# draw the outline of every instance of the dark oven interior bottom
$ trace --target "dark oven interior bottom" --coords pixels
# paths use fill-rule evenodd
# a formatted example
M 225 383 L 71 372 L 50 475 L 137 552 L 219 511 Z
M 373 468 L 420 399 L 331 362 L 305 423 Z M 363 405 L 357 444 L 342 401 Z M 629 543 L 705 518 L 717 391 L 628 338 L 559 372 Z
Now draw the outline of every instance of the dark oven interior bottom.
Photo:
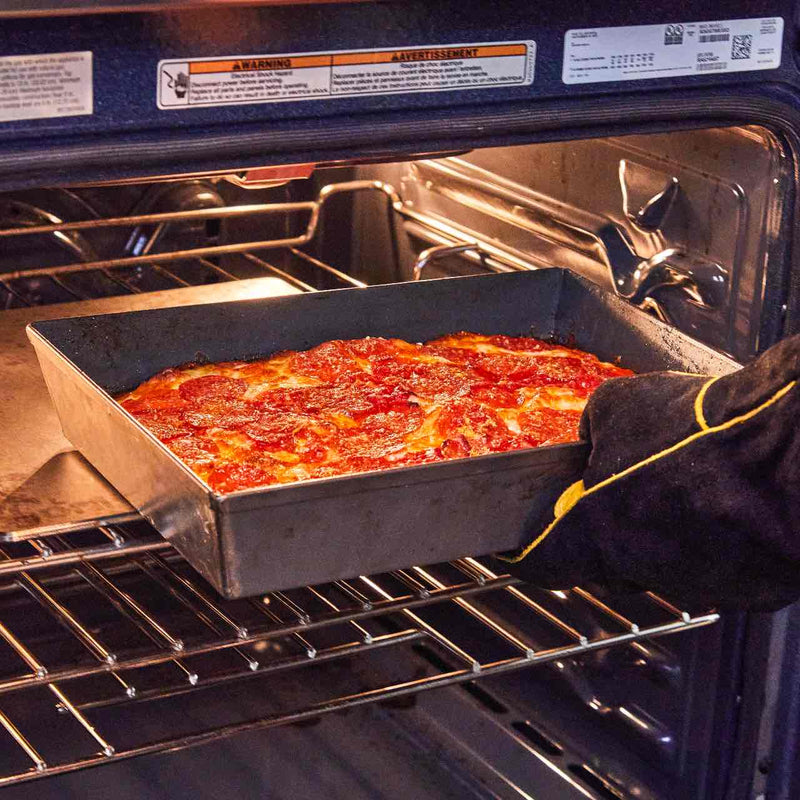
M 32 789 L 41 800 L 112 796 L 121 800 L 177 796 L 208 798 L 230 795 L 247 800 L 268 797 L 280 800 L 315 797 L 323 793 L 332 800 L 372 800 L 410 797 L 428 800 L 542 798 L 564 799 L 680 796 L 650 791 L 659 779 L 663 789 L 669 778 L 642 761 L 645 781 L 616 774 L 612 784 L 597 756 L 586 759 L 541 725 L 523 684 L 500 678 L 489 683 L 478 682 L 415 696 L 403 702 L 379 703 L 349 710 L 319 720 L 274 731 L 246 733 L 205 748 L 183 751 L 167 757 L 151 756 L 89 772 L 81 772 L 29 786 L 13 787 L 6 791 L 7 798 L 30 798 Z M 222 690 L 208 704 L 183 703 L 183 710 L 194 722 L 212 726 L 219 711 L 249 714 L 275 694 L 275 687 L 252 685 L 243 691 Z M 358 665 L 320 669 L 315 677 L 328 683 L 374 680 L 375 672 L 392 673 L 392 658 L 382 657 L 370 666 L 371 674 L 366 677 Z M 303 695 L 310 687 L 297 675 L 276 691 Z M 150 723 L 151 731 L 168 733 L 154 706 Z M 418 669 L 424 670 L 424 655 Z

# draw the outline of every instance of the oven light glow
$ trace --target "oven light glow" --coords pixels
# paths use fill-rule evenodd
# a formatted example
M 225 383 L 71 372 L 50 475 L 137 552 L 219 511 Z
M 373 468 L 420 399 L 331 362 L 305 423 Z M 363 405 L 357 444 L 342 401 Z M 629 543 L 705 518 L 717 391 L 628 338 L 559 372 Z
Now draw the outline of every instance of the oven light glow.
M 561 599 L 567 599 L 567 596 L 565 592 L 560 590 L 552 590 L 552 594 L 560 598 Z
M 630 720 L 639 727 L 645 730 L 650 730 L 650 725 L 624 707 L 620 705 L 619 710 L 620 714 L 624 716 Z
M 136 256 L 141 255 L 147 242 L 146 237 L 140 235 L 137 239 L 133 247 L 133 255 Z

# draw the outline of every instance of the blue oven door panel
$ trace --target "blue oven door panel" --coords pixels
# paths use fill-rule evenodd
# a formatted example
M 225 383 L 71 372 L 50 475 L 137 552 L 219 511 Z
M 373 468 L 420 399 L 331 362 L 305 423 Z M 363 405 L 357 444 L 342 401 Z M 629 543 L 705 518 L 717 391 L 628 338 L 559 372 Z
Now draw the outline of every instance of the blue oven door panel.
M 676 0 L 641 10 L 624 3 L 584 4 L 565 14 L 563 4 L 549 0 L 536 4 L 507 0 L 491 3 L 397 1 L 399 2 L 195 9 L 172 12 L 0 19 L 0 73 L 10 65 L 2 57 L 91 52 L 92 113 L 37 119 L 15 119 L 26 112 L 3 114 L 3 89 L 0 85 L 0 141 L 0 186 L 6 188 L 236 169 L 277 163 L 399 156 L 542 138 L 585 136 L 608 132 L 737 121 L 752 117 L 787 117 L 797 105 L 798 72 L 794 52 L 795 31 L 792 2 L 769 0 L 739 0 L 715 7 Z M 265 66 L 282 66 L 281 58 L 289 55 L 389 49 L 401 52 L 416 48 L 457 48 L 527 42 L 528 74 L 516 83 L 494 75 L 476 89 L 394 90 L 385 93 L 248 103 L 240 100 L 208 107 L 169 105 L 186 95 L 180 77 L 191 59 L 236 59 L 261 56 Z M 564 84 L 562 70 L 566 32 L 578 28 L 672 23 L 713 19 L 771 18 L 784 21 L 780 67 L 739 72 L 707 71 L 683 77 Z

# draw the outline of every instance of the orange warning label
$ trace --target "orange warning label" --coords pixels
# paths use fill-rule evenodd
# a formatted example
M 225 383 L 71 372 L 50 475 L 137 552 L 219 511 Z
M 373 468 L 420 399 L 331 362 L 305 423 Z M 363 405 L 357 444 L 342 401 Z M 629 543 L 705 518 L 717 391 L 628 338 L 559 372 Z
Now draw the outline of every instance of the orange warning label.
M 533 82 L 536 45 L 533 41 L 442 45 L 390 49 L 207 58 L 161 61 L 158 66 L 158 107 L 164 109 L 180 109 L 185 107 L 278 102 L 339 97 L 486 89 L 529 85 Z
M 332 58 L 329 54 L 318 56 L 295 56 L 255 58 L 247 58 L 232 60 L 222 60 L 189 62 L 189 75 L 233 72 L 286 70 L 311 67 L 330 67 Z
M 512 45 L 495 45 L 452 48 L 433 48 L 371 52 L 347 53 L 333 56 L 333 65 L 349 65 L 428 61 L 444 61 L 453 60 L 526 55 L 526 45 L 522 44 Z

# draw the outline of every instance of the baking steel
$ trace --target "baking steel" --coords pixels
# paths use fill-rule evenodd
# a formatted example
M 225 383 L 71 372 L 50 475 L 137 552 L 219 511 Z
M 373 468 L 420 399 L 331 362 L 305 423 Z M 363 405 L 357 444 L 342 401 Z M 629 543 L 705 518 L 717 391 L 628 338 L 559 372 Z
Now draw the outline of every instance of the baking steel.
M 555 269 L 438 280 L 274 298 L 36 322 L 27 327 L 66 437 L 225 597 L 235 597 L 514 548 L 525 539 L 527 522 L 549 506 L 558 490 L 580 474 L 587 454 L 586 445 L 577 443 L 495 454 L 440 463 L 245 490 L 225 495 L 215 494 L 150 433 L 114 402 L 111 396 L 132 389 L 161 369 L 192 361 L 220 361 L 264 357 L 279 350 L 303 350 L 332 339 L 379 336 L 425 341 L 458 330 L 551 338 L 620 362 L 637 372 L 666 369 L 722 375 L 738 365 L 566 270 Z

